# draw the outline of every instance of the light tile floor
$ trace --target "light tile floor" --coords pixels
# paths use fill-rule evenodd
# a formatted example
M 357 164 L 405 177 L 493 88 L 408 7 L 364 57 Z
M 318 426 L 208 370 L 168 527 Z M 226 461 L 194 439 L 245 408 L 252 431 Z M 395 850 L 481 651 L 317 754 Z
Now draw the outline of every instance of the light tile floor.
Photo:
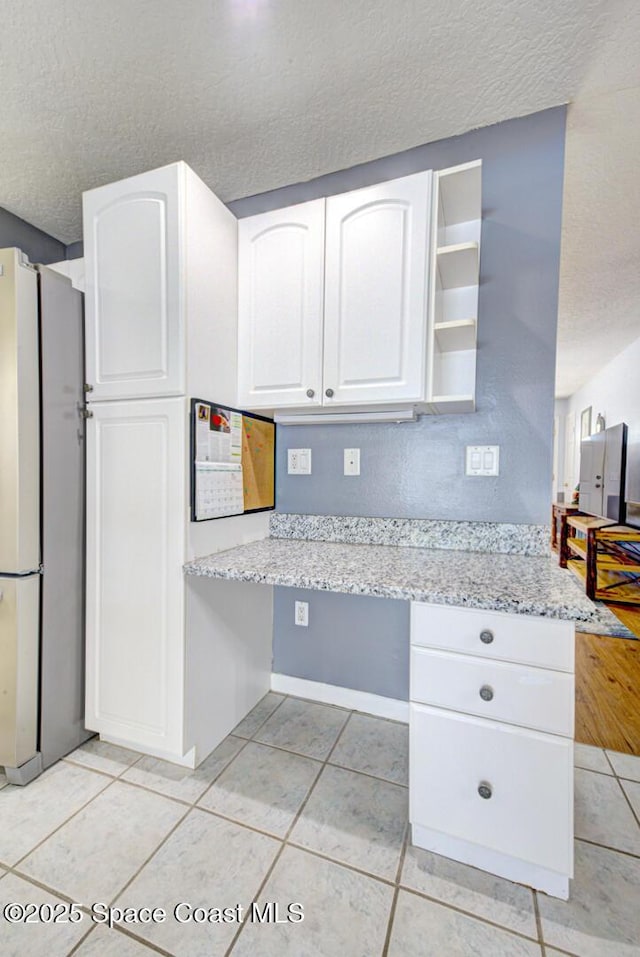
M 420 957 L 555 957 L 640 957 L 640 759 L 580 745 L 576 747 L 576 872 L 567 903 L 407 845 L 407 726 L 271 692 L 194 773 L 93 739 L 24 789 L 9 786 L 0 773 L 0 906 L 36 904 L 35 922 L 11 924 L 0 916 L 1 957 L 149 957 L 154 953 L 184 957 Z M 94 903 L 125 909 L 164 908 L 165 922 L 122 922 L 112 929 L 90 916 Z M 304 905 L 304 922 L 237 921 L 239 904 L 247 915 L 253 900 L 260 915 L 277 902 L 281 921 L 291 903 Z M 81 904 L 65 922 L 67 904 Z

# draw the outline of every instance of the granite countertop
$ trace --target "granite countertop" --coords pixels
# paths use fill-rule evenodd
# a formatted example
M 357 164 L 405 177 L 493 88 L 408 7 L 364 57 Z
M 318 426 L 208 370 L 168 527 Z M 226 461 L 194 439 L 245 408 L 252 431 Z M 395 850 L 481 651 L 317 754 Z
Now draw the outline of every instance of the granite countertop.
M 587 622 L 596 619 L 597 610 L 570 575 L 547 556 L 527 556 L 388 545 L 357 544 L 269 538 L 191 561 L 185 565 L 185 572 L 190 575 L 371 596 L 420 601 Z

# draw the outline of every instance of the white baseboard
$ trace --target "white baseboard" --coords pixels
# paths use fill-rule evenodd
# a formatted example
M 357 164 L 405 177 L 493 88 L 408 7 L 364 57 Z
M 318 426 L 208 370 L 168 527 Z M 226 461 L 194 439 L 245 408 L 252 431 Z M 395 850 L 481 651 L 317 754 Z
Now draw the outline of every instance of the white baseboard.
M 409 702 L 361 691 L 276 673 L 272 673 L 271 680 L 272 691 L 304 698 L 353 710 L 405 723 L 409 721 Z

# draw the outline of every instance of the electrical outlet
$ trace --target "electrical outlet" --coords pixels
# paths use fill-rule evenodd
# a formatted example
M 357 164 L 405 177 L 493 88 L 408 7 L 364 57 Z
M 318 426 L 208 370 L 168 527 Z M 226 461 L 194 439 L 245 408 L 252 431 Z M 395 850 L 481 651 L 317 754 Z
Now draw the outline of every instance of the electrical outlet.
M 295 601 L 295 624 L 298 626 L 308 627 L 309 606 L 307 602 Z
M 287 468 L 288 474 L 311 474 L 311 449 L 287 449 Z
M 359 447 L 354 449 L 344 449 L 344 475 L 351 476 L 355 476 L 360 475 L 360 451 Z

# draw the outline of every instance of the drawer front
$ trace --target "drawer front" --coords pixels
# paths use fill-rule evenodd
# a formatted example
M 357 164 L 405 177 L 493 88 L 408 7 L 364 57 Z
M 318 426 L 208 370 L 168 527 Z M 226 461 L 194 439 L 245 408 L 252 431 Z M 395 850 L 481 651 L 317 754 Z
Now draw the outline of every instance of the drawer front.
M 420 646 L 459 652 L 570 672 L 574 671 L 574 650 L 575 630 L 573 622 L 497 612 L 411 602 L 411 644 Z
M 410 711 L 410 816 L 411 822 L 564 874 L 571 874 L 573 830 L 573 742 L 568 739 L 544 734 L 465 715 L 458 715 L 412 703 Z
M 412 647 L 411 652 L 411 700 L 571 737 L 574 729 L 574 678 L 570 674 L 489 659 Z

